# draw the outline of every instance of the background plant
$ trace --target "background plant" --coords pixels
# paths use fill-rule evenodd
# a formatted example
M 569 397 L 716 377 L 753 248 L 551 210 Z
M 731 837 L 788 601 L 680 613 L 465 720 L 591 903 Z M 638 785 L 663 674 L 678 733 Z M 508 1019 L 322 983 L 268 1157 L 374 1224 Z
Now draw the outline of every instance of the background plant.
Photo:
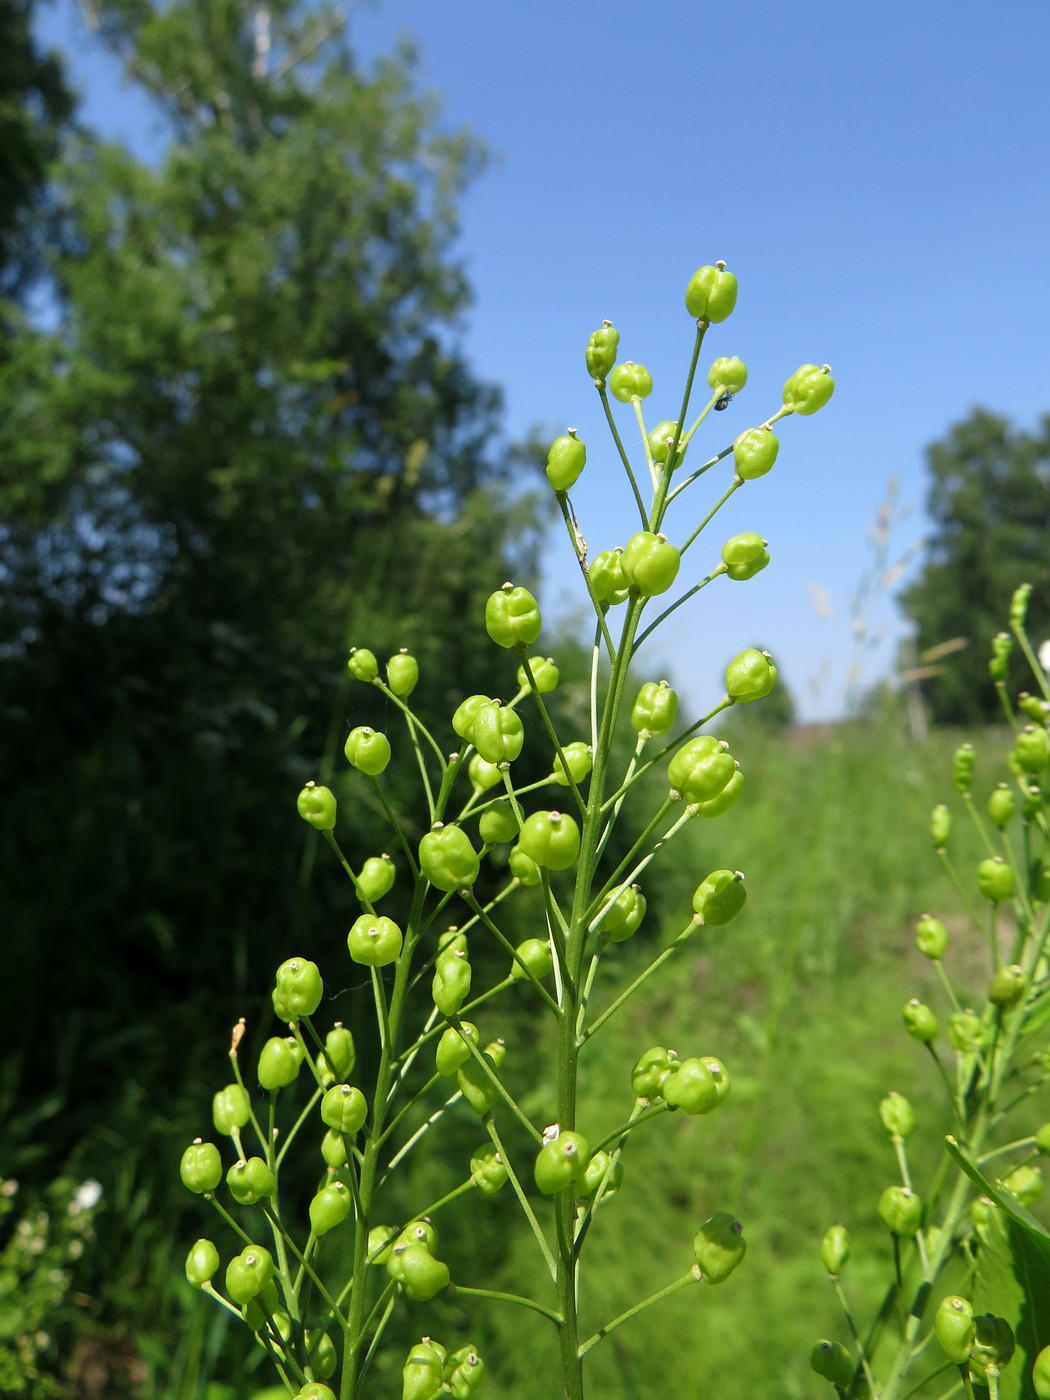
M 1050 1077 L 1045 1031 L 1050 1009 L 1046 940 L 1050 931 L 1050 854 L 1043 785 L 1050 762 L 1050 688 L 1025 632 L 1030 587 L 1023 584 L 1010 603 L 1010 632 L 996 636 L 989 671 L 1011 729 L 998 783 L 985 798 L 975 783 L 975 751 L 969 743 L 957 748 L 952 762 L 954 787 L 985 848 L 970 879 L 951 857 L 953 821 L 947 805 L 935 806 L 930 826 L 934 848 L 965 902 L 969 919 L 984 948 L 959 965 L 944 921 L 927 913 L 916 923 L 916 944 L 936 972 L 939 1014 L 928 1004 L 932 996 L 914 996 L 903 1009 L 905 1031 L 930 1054 L 947 1101 L 947 1156 L 922 1157 L 922 1177 L 913 1150 L 929 1125 L 930 1103 L 921 1100 L 917 1112 L 906 1097 L 893 1090 L 879 1104 L 879 1115 L 897 1161 L 876 1206 L 892 1241 L 895 1278 L 874 1320 L 858 1325 L 840 1279 L 851 1253 L 848 1230 L 834 1225 L 823 1238 L 822 1256 L 851 1330 L 853 1346 L 823 1339 L 813 1349 L 812 1366 L 843 1395 L 869 1395 L 887 1400 L 906 1394 L 935 1394 L 1042 1395 L 1037 1359 L 1050 1340 L 1050 1234 L 1023 1209 L 1043 1192 L 1039 1157 L 1050 1149 L 1050 1128 L 1041 1125 Z M 1008 686 L 1010 656 L 1016 645 L 1031 669 L 1039 694 L 1020 693 L 1015 702 Z
M 326 994 L 317 964 L 295 956 L 278 968 L 273 1009 L 293 1033 L 264 1045 L 254 1076 L 269 1098 L 254 1102 L 240 1064 L 241 1023 L 230 1047 L 235 1079 L 214 1101 L 215 1128 L 231 1138 L 237 1159 L 224 1175 L 235 1206 L 260 1208 L 245 1227 L 217 1191 L 225 1171 L 218 1147 L 199 1138 L 183 1153 L 182 1182 L 212 1202 L 244 1244 L 217 1286 L 221 1257 L 210 1239 L 199 1240 L 187 1259 L 187 1277 L 249 1323 L 292 1393 L 321 1397 L 337 1371 L 340 1400 L 366 1393 L 368 1371 L 401 1300 L 485 1299 L 525 1309 L 554 1323 L 563 1394 L 583 1397 L 583 1358 L 606 1337 L 650 1306 L 694 1283 L 721 1284 L 745 1253 L 741 1222 L 722 1210 L 697 1223 L 692 1266 L 615 1316 L 587 1322 L 580 1264 L 593 1224 L 619 1191 L 627 1142 L 642 1124 L 671 1112 L 709 1114 L 729 1092 L 729 1073 L 719 1058 L 653 1047 L 637 1059 L 616 1125 L 586 1129 L 578 1117 L 579 1086 L 597 1033 L 701 927 L 728 924 L 746 900 L 741 872 L 715 869 L 696 887 L 681 932 L 631 979 L 616 976 L 616 952 L 644 923 L 647 902 L 638 881 L 658 872 L 663 848 L 695 819 L 718 817 L 738 800 L 744 779 L 725 742 L 697 732 L 723 710 L 764 698 L 776 681 L 769 654 L 746 648 L 725 671 L 726 692 L 708 715 L 672 738 L 678 699 L 665 681 L 646 681 L 632 697 L 631 665 L 659 622 L 715 580 L 746 581 L 770 561 L 758 534 L 733 536 L 697 579 L 643 627 L 645 608 L 675 586 L 684 557 L 727 498 L 772 468 L 780 445 L 771 428 L 782 418 L 819 411 L 834 390 L 827 366 L 804 365 L 787 381 L 778 411 L 697 466 L 684 460 L 699 428 L 747 384 L 747 369 L 737 357 L 716 357 L 706 374 L 711 396 L 692 422 L 689 406 L 705 333 L 734 310 L 737 280 L 721 263 L 699 269 L 688 285 L 685 304 L 698 326 L 678 418 L 649 426 L 641 410 L 654 385 L 644 365 L 617 358 L 619 335 L 608 321 L 590 337 L 586 356 L 642 525 L 620 549 L 590 553 L 568 493 L 584 469 L 587 449 L 571 429 L 550 446 L 547 469 L 596 614 L 587 733 L 577 740 L 558 735 L 543 697 L 557 687 L 557 666 L 529 655 L 543 625 L 534 596 L 511 582 L 491 594 L 484 610 L 488 637 L 518 660 L 517 689 L 503 701 L 479 693 L 462 699 L 451 720 L 460 744 L 450 756 L 409 705 L 420 667 L 405 649 L 390 658 L 383 678 L 372 650 L 352 648 L 347 669 L 401 710 L 429 816 L 421 829 L 394 808 L 382 782 L 393 752 L 386 734 L 369 724 L 352 727 L 344 747 L 349 764 L 368 780 L 388 819 L 394 855 L 345 855 L 334 835 L 339 804 L 329 787 L 308 783 L 299 796 L 300 815 L 324 833 L 352 882 L 362 910 L 346 937 L 351 963 L 369 971 L 375 1028 L 344 992 L 351 1026 L 339 1022 L 324 1036 L 313 1020 Z M 495 1193 L 508 1181 L 549 1278 L 540 1296 L 454 1281 L 431 1218 L 466 1192 Z M 467 1176 L 428 1204 L 396 1207 L 386 1181 L 461 1100 L 479 1117 L 488 1140 L 473 1152 Z M 547 1077 L 531 1072 L 528 1092 L 516 1091 L 506 1042 L 466 1020 L 519 981 L 542 1002 L 556 1049 Z M 485 1368 L 473 1341 L 438 1345 L 429 1326 L 404 1360 L 405 1400 L 473 1394 Z M 297 1236 L 283 1186 L 297 1135 L 324 1128 L 324 1171 L 309 1204 L 309 1233 Z M 729 481 L 679 547 L 666 538 L 672 502 L 729 456 Z M 610 860 L 610 842 L 622 812 L 642 798 L 641 779 L 666 762 L 669 785 L 625 856 Z M 515 764 L 525 743 L 519 707 L 531 698 L 549 743 L 547 777 L 523 783 Z M 536 935 L 515 946 L 501 927 L 503 900 L 533 888 Z M 478 992 L 470 949 L 493 938 L 510 959 L 500 979 Z M 633 469 L 608 394 L 632 408 L 643 449 L 644 474 Z M 346 1222 L 352 1237 L 352 1263 L 333 1275 L 322 1267 L 323 1240 Z M 306 1066 L 317 1084 L 306 1107 L 278 1115 L 278 1096 Z M 484 904 L 475 893 L 483 859 L 495 854 L 508 879 Z M 628 716 L 637 741 L 624 769 L 613 768 L 615 735 Z M 537 806 L 531 793 L 552 783 L 567 791 L 557 810 Z M 375 909 L 392 892 L 406 912 L 397 920 Z M 435 1089 L 453 1076 L 459 1088 L 449 1097 Z

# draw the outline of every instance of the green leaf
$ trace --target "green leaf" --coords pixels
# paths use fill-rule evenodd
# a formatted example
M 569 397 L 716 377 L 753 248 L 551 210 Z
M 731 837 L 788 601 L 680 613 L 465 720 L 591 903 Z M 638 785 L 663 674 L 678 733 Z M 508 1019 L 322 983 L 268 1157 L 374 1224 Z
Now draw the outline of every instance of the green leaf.
M 982 1230 L 973 1300 L 976 1311 L 990 1311 L 1007 1319 L 1015 1331 L 1018 1352 L 1000 1379 L 1000 1400 L 1037 1400 L 1031 1381 L 1032 1364 L 1039 1351 L 1050 1343 L 1050 1232 L 1004 1189 L 988 1180 L 957 1141 L 949 1135 L 945 1142 L 947 1152 L 982 1193 L 995 1203 L 1003 1213 Z

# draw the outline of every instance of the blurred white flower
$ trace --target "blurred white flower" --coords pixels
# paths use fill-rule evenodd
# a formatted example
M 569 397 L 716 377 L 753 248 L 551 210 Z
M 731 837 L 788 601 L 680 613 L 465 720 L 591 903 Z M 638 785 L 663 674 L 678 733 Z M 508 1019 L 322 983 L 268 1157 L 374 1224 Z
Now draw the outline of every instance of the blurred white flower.
M 74 1194 L 69 1207 L 71 1214 L 92 1210 L 98 1204 L 103 1192 L 101 1184 L 92 1178 L 81 1183 Z
M 1044 672 L 1050 673 L 1050 639 L 1046 639 L 1040 646 L 1037 653 L 1039 662 Z

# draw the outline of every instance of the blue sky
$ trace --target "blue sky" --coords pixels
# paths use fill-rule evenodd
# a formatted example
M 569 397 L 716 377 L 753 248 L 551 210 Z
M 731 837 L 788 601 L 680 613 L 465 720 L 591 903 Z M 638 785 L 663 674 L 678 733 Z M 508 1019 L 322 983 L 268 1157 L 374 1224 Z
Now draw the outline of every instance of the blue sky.
M 643 7 L 620 0 L 533 0 L 517 7 L 486 0 L 388 0 L 352 9 L 350 39 L 365 61 L 408 33 L 418 42 L 420 85 L 442 93 L 447 124 L 473 128 L 499 157 L 463 200 L 460 250 L 477 297 L 462 337 L 478 373 L 505 386 L 509 431 L 575 425 L 588 444 L 589 465 L 572 497 L 592 553 L 622 542 L 634 528 L 626 484 L 614 461 L 582 358 L 587 336 L 606 316 L 621 330 L 621 354 L 649 366 L 657 386 L 645 409 L 652 421 L 675 415 L 693 332 L 681 296 L 698 265 L 723 258 L 741 279 L 738 311 L 707 338 L 713 354 L 739 354 L 750 367 L 749 385 L 702 440 L 714 452 L 775 409 L 783 380 L 803 361 L 830 362 L 839 388 L 818 416 L 786 423 L 777 467 L 738 495 L 695 548 L 697 565 L 713 563 L 726 536 L 753 528 L 770 540 L 773 565 L 746 585 L 721 581 L 684 609 L 654 646 L 652 672 L 673 677 L 694 710 L 720 693 L 720 667 L 740 648 L 759 643 L 773 651 L 806 719 L 838 714 L 853 646 L 847 603 L 871 557 L 865 535 L 894 473 L 909 517 L 892 532 L 892 559 L 923 537 L 924 446 L 979 403 L 1031 426 L 1050 406 L 1046 327 L 1050 322 L 1050 91 L 1045 78 L 1050 12 L 1044 0 L 1021 0 L 996 21 L 975 1 L 739 0 L 734 6 L 672 0 Z M 73 5 L 62 0 L 43 12 L 42 35 L 66 51 L 93 125 L 150 152 L 150 114 L 91 43 Z M 565 541 L 552 530 L 543 601 L 553 611 L 570 614 L 579 596 Z M 869 623 L 890 633 L 868 662 L 868 679 L 890 664 L 896 613 L 885 597 L 869 610 Z M 675 524 L 684 536 L 711 503 L 699 485 Z M 833 617 L 818 616 L 809 583 L 826 590 Z M 626 408 L 621 430 L 635 432 Z

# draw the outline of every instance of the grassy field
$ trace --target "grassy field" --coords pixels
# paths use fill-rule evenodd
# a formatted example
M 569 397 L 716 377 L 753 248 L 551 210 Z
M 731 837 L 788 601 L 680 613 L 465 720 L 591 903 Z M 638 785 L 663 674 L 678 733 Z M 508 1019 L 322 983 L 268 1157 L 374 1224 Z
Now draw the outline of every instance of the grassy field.
M 920 1182 L 937 1159 L 948 1116 L 932 1064 L 903 1028 L 900 1009 L 912 995 L 942 1005 L 930 964 L 914 949 L 913 921 L 927 910 L 939 914 L 954 933 L 949 959 L 957 982 L 982 984 L 979 938 L 967 932 L 961 900 L 939 864 L 927 831 L 931 807 L 951 798 L 951 754 L 963 735 L 942 732 L 915 746 L 889 721 L 772 736 L 749 730 L 733 741 L 748 781 L 741 803 L 716 822 L 698 822 L 649 874 L 664 885 L 664 907 L 681 910 L 663 931 L 648 927 L 614 954 L 629 968 L 646 960 L 641 940 L 665 945 L 688 919 L 691 890 L 714 867 L 738 868 L 747 874 L 748 906 L 730 926 L 703 930 L 596 1039 L 583 1081 L 581 1127 L 596 1138 L 624 1120 L 631 1107 L 630 1070 L 640 1053 L 654 1044 L 723 1058 L 733 1077 L 733 1093 L 710 1118 L 661 1117 L 636 1135 L 625 1159 L 627 1181 L 589 1240 L 584 1289 L 585 1326 L 596 1327 L 691 1267 L 691 1237 L 707 1215 L 727 1209 L 744 1221 L 749 1253 L 742 1267 L 719 1289 L 690 1287 L 618 1330 L 590 1355 L 589 1393 L 610 1400 L 709 1395 L 785 1400 L 834 1394 L 808 1367 L 809 1350 L 818 1337 L 849 1339 L 818 1254 L 822 1232 L 837 1220 L 848 1224 L 856 1245 L 845 1286 L 864 1320 L 883 1298 L 893 1268 L 889 1240 L 875 1213 L 878 1196 L 898 1178 L 893 1152 L 877 1116 L 878 1101 L 892 1088 L 910 1097 L 920 1121 L 908 1148 Z M 383 1362 L 376 1394 L 399 1395 L 404 1345 L 422 1334 L 476 1339 L 489 1366 L 484 1394 L 550 1400 L 555 1347 L 550 1326 L 526 1312 L 453 1299 L 407 1308 Z M 504 1289 L 546 1295 L 509 1189 L 494 1199 L 468 1198 L 440 1215 L 443 1252 L 459 1282 L 480 1281 L 477 1258 L 496 1262 Z M 178 1289 L 191 1314 L 183 1360 L 154 1391 L 159 1400 L 243 1400 L 254 1387 L 204 1389 L 225 1327 L 206 1300 Z M 481 1138 L 477 1122 L 465 1109 L 443 1140 L 440 1159 L 421 1156 L 411 1189 L 435 1198 L 461 1177 L 461 1166 Z M 532 1021 L 509 1030 L 508 1080 L 537 1122 L 550 1107 L 529 1089 L 545 1050 Z M 1002 774 L 990 764 L 1003 745 L 994 735 L 978 736 L 978 792 L 986 792 Z M 958 821 L 953 853 L 964 870 L 982 855 L 975 831 Z M 254 1386 L 268 1385 L 266 1366 L 258 1367 Z

